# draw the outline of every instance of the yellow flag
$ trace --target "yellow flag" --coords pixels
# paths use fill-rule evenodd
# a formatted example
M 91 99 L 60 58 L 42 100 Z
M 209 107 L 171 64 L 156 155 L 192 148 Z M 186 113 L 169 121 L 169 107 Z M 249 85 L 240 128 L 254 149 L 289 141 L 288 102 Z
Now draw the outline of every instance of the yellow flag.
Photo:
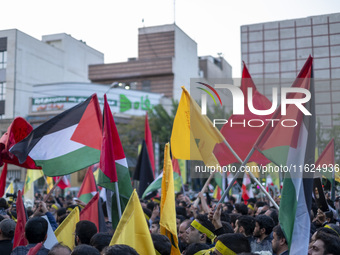
M 164 151 L 164 159 L 163 174 L 161 190 L 160 218 L 160 233 L 168 237 L 172 244 L 171 251 L 171 255 L 175 254 L 180 255 L 181 253 L 178 246 L 177 227 L 176 220 L 175 197 L 172 162 L 170 156 L 169 143 L 166 143 Z
M 48 176 L 46 176 L 47 189 L 47 193 L 49 193 L 51 189 L 52 189 L 54 185 L 53 182 L 53 178 Z
M 54 232 L 58 242 L 61 242 L 72 250 L 74 250 L 73 249 L 75 245 L 75 239 L 74 232 L 75 234 L 76 225 L 79 221 L 79 211 L 78 207 L 75 207 Z
M 24 187 L 24 194 L 25 200 L 30 199 L 33 203 L 34 197 L 34 182 L 40 178 L 44 175 L 42 170 L 39 170 L 27 169 L 25 182 Z
M 129 246 L 133 248 L 141 255 L 156 255 L 154 247 L 148 226 L 136 190 L 134 190 L 130 198 L 122 216 L 120 220 L 110 243 L 110 246 L 117 244 L 124 244 Z
M 14 185 L 12 180 L 10 184 L 7 188 L 5 194 L 10 193 L 10 194 L 14 194 Z
M 171 140 L 172 156 L 178 159 L 191 160 L 203 160 L 206 166 L 217 166 L 218 162 L 213 153 L 213 150 L 216 144 L 223 142 L 224 138 L 223 136 L 216 127 L 215 128 L 207 116 L 201 114 L 201 110 L 197 103 L 191 98 L 188 91 L 182 86 L 183 90 L 173 125 Z

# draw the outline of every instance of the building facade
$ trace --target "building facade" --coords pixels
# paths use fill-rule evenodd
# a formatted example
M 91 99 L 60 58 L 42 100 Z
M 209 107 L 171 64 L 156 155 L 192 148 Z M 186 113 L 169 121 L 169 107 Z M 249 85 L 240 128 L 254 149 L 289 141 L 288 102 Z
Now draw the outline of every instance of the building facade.
M 190 79 L 204 77 L 218 78 L 220 77 L 231 78 L 232 74 L 231 66 L 222 57 L 216 58 L 209 56 L 199 58 L 197 54 L 197 43 L 193 40 L 178 27 L 174 24 L 160 26 L 139 28 L 138 41 L 138 58 L 131 58 L 126 62 L 97 65 L 90 65 L 89 70 L 89 78 L 93 83 L 110 84 L 116 82 L 120 82 L 130 84 L 132 89 L 164 94 L 167 97 L 179 100 L 182 92 L 181 86 L 190 87 Z
M 296 19 L 271 22 L 241 26 L 241 56 L 254 80 L 259 91 L 271 98 L 272 86 L 290 86 L 296 77 L 309 55 L 313 56 L 313 60 L 316 99 L 316 115 L 323 128 L 329 128 L 340 123 L 338 119 L 340 112 L 340 13 L 339 13 Z

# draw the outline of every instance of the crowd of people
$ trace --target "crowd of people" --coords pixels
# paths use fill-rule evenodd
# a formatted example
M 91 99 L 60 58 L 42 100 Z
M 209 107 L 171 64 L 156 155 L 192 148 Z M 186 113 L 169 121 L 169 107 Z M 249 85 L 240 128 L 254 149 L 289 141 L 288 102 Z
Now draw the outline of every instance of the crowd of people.
M 284 255 L 289 254 L 288 242 L 280 225 L 278 210 L 268 200 L 252 198 L 246 202 L 235 203 L 235 199 L 231 196 L 228 201 L 217 205 L 217 201 L 211 198 L 208 193 L 199 192 L 196 199 L 191 200 L 188 196 L 182 193 L 176 193 L 176 211 L 178 244 L 181 254 L 189 255 L 210 254 L 224 255 L 235 254 L 267 254 Z M 0 198 L 0 254 L 7 255 L 36 254 L 40 255 L 51 254 L 65 255 L 74 254 L 100 254 L 107 255 L 116 254 L 133 255 L 138 254 L 134 248 L 126 245 L 110 245 L 114 232 L 106 214 L 107 232 L 99 232 L 95 224 L 90 221 L 82 220 L 77 223 L 74 235 L 75 247 L 72 251 L 62 243 L 57 243 L 49 250 L 44 245 L 47 236 L 48 222 L 54 230 L 58 227 L 72 210 L 77 206 L 81 211 L 85 204 L 69 195 L 65 197 L 57 196 L 47 199 L 40 194 L 36 194 L 35 204 L 25 203 L 28 220 L 24 231 L 28 244 L 24 246 L 19 246 L 13 249 L 13 241 L 16 224 L 16 212 L 15 203 L 9 204 L 5 198 Z M 334 203 L 329 199 L 330 210 L 326 212 L 321 211 L 314 203 L 311 212 L 311 226 L 310 233 L 301 233 L 310 237 L 310 242 L 308 254 L 340 254 L 340 229 L 339 225 L 340 219 L 340 197 L 337 197 Z M 145 218 L 149 227 L 156 254 L 169 255 L 173 244 L 168 237 L 160 234 L 160 214 L 159 199 L 140 200 L 144 212 Z M 278 205 L 281 199 L 276 198 Z M 48 221 L 43 216 L 47 216 Z

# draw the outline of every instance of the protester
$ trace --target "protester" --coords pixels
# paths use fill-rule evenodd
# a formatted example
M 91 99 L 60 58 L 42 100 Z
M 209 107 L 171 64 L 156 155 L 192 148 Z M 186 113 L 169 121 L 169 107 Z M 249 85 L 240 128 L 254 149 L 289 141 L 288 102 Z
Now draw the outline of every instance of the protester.
M 253 217 L 245 215 L 242 215 L 237 219 L 235 223 L 235 227 L 234 232 L 242 234 L 248 239 L 249 243 L 253 242 L 254 240 L 253 235 L 252 237 L 255 227 L 255 220 Z
M 1 254 L 6 255 L 7 255 L 11 254 L 13 246 L 12 240 L 14 236 L 16 224 L 13 220 L 9 219 L 5 219 L 0 222 L 0 248 Z
M 110 242 L 112 238 L 112 234 L 108 233 L 97 233 L 91 237 L 90 241 L 90 245 L 96 248 L 100 253 L 105 247 L 109 246 Z
M 45 241 L 47 237 L 48 223 L 44 218 L 40 217 L 35 217 L 28 220 L 25 226 L 25 236 L 28 242 L 28 245 L 24 246 L 19 246 L 14 249 L 11 254 L 12 255 L 20 255 L 27 254 L 31 248 L 35 247 L 37 244 Z M 47 255 L 49 251 L 48 249 L 47 249 L 42 245 L 37 254 L 38 255 Z
M 71 254 L 71 250 L 70 248 L 66 246 L 61 244 L 62 243 L 58 243 L 56 244 L 52 247 L 48 253 L 48 255 L 69 255 Z
M 288 255 L 289 253 L 288 248 L 288 244 L 280 225 L 278 225 L 273 228 L 272 251 L 277 255 Z
M 211 223 L 206 215 L 198 215 L 196 219 L 192 222 L 190 226 L 187 230 L 187 242 L 188 244 L 195 243 L 205 243 L 210 244 L 214 241 L 215 235 L 214 233 L 213 233 L 215 229 L 213 224 Z
M 120 244 L 122 245 L 115 245 L 107 247 L 103 250 L 102 255 L 139 255 L 136 250 L 129 246 Z
M 309 249 L 308 251 L 308 255 L 316 255 L 320 254 L 331 255 L 338 255 L 340 250 L 340 238 L 336 236 L 324 233 L 325 232 L 318 232 L 316 236 L 315 240 L 312 245 Z
M 184 249 L 188 246 L 187 237 L 187 233 L 186 231 L 187 229 L 190 225 L 192 221 L 188 219 L 187 219 L 180 224 L 179 228 L 178 237 L 180 249 L 181 251 L 186 250 Z
M 85 244 L 89 245 L 90 243 L 91 238 L 97 233 L 97 229 L 96 225 L 93 222 L 85 220 L 81 220 L 83 221 L 79 221 L 76 225 L 75 236 L 75 242 L 76 246 L 81 244 Z
M 100 255 L 100 252 L 95 248 L 89 245 L 85 244 L 81 244 L 77 246 L 76 246 L 72 252 L 71 255 Z
M 243 252 L 250 252 L 250 246 L 249 242 L 245 236 L 241 234 L 224 234 L 217 237 L 217 240 L 214 251 L 216 255 L 220 255 L 235 254 Z
M 254 230 L 253 235 L 255 239 L 251 242 L 251 250 L 252 252 L 261 251 L 268 251 L 272 252 L 272 247 L 270 235 L 274 226 L 274 221 L 269 216 L 263 215 L 260 215 L 256 216 L 255 221 L 256 221 Z
M 159 255 L 170 255 L 171 251 L 171 243 L 168 237 L 160 234 L 151 234 L 151 236 L 155 249 Z

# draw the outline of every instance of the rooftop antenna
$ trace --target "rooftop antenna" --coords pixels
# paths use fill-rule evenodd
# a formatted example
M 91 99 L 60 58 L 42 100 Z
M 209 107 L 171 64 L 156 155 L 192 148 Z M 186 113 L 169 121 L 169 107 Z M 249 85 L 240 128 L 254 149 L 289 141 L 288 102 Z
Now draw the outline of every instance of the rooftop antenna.
M 173 12 L 174 18 L 173 16 L 174 20 L 174 24 L 176 24 L 176 8 L 175 10 L 176 4 L 176 0 L 173 0 Z

